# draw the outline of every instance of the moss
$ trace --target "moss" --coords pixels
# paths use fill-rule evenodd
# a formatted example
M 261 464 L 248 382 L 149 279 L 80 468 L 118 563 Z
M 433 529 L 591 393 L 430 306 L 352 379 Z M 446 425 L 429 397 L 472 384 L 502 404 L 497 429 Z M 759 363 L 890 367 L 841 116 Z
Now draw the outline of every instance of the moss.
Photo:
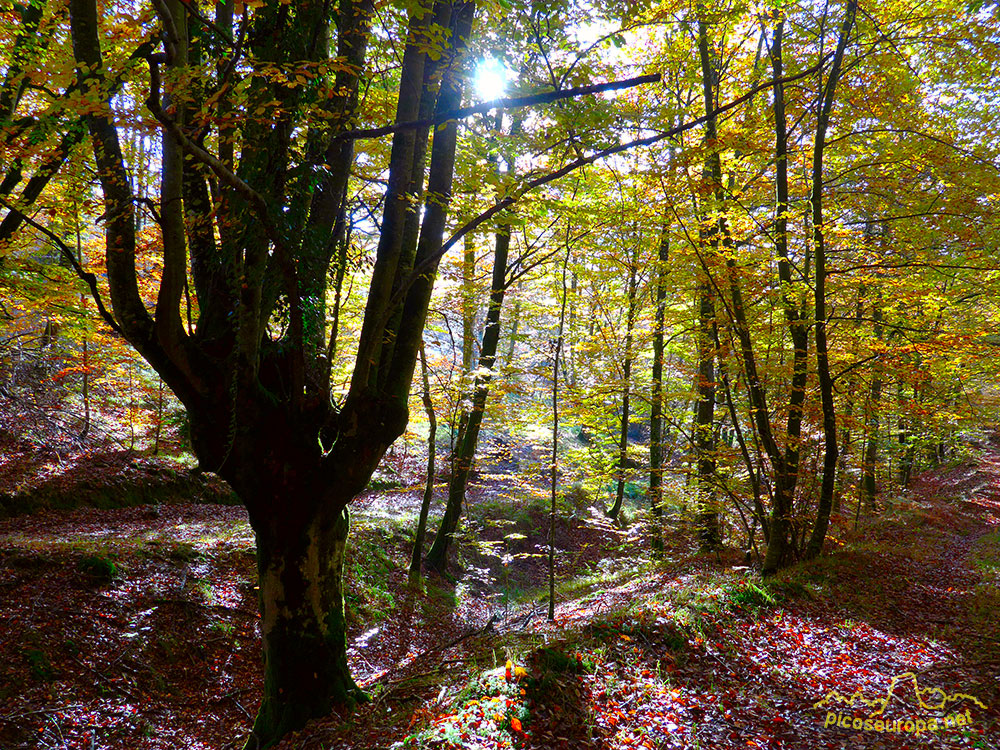
M 23 653 L 28 663 L 31 674 L 34 678 L 40 681 L 47 682 L 52 681 L 56 676 L 54 668 L 47 654 L 42 650 L 38 648 L 28 648 Z
M 117 566 L 110 558 L 99 555 L 86 555 L 80 559 L 77 565 L 78 569 L 89 576 L 95 583 L 102 584 L 109 584 L 119 577 L 120 572 Z

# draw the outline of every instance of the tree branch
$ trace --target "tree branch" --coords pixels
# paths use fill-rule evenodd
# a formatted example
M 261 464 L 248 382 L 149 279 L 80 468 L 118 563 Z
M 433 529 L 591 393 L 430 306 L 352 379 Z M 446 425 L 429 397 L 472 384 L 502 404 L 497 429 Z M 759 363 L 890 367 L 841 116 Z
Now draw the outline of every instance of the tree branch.
M 11 212 L 20 215 L 20 219 L 40 232 L 56 245 L 62 255 L 71 265 L 78 277 L 88 285 L 102 319 L 118 334 L 124 337 L 124 332 L 105 305 L 98 289 L 97 278 L 93 273 L 85 271 L 76 257 L 68 246 L 55 234 L 19 210 L 0 195 L 0 203 Z
M 406 281 L 396 292 L 387 310 L 400 303 L 410 286 L 422 275 L 428 274 L 435 268 L 442 257 L 467 233 L 474 230 L 497 214 L 507 209 L 531 191 L 556 180 L 580 168 L 613 155 L 638 147 L 651 145 L 667 139 L 673 138 L 741 105 L 752 98 L 760 91 L 772 87 L 777 83 L 783 84 L 810 76 L 822 68 L 833 53 L 828 53 L 813 66 L 798 73 L 775 80 L 771 80 L 753 87 L 746 93 L 706 115 L 694 119 L 665 131 L 599 151 L 589 156 L 579 158 L 552 172 L 540 176 L 524 185 L 520 191 L 501 200 L 459 228 L 441 247 L 439 251 L 426 258 L 415 267 Z M 500 100 L 507 103 L 512 100 Z M 490 106 L 500 106 L 496 103 Z
M 553 172 L 541 176 L 527 183 L 519 192 L 500 201 L 461 227 L 442 247 L 442 254 L 451 248 L 459 239 L 514 203 L 530 191 L 556 180 L 577 169 L 616 154 L 638 147 L 651 145 L 667 139 L 671 139 L 706 122 L 710 119 L 737 107 L 752 98 L 760 91 L 771 87 L 778 83 L 787 83 L 812 75 L 824 65 L 832 53 L 810 68 L 794 75 L 785 77 L 778 81 L 770 80 L 751 89 L 745 94 L 720 107 L 711 113 L 694 119 L 663 132 L 615 146 L 578 159 Z
M 498 108 L 508 109 L 548 103 L 607 91 L 626 89 L 645 84 L 659 82 L 662 76 L 658 73 L 645 75 L 617 81 L 595 84 L 568 89 L 518 97 L 498 99 L 438 114 L 433 117 L 374 128 L 359 129 L 342 133 L 336 136 L 333 141 L 376 138 L 402 131 L 429 128 L 453 120 L 460 120 L 472 115 L 485 113 Z

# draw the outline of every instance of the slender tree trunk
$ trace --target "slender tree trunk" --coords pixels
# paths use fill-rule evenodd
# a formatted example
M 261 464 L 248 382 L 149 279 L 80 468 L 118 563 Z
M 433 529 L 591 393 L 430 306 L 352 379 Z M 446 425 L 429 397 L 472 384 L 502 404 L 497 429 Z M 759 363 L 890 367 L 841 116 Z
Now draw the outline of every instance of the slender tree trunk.
M 670 237 L 665 223 L 658 248 L 658 261 L 656 269 L 656 305 L 653 336 L 653 352 L 650 406 L 650 447 L 649 452 L 650 470 L 648 496 L 653 518 L 652 546 L 655 554 L 663 554 L 663 517 L 662 504 L 663 490 L 662 486 L 663 476 L 663 373 L 665 344 L 664 340 Z
M 82 345 L 83 361 L 82 394 L 84 409 L 84 423 L 80 435 L 80 440 L 84 442 L 89 434 L 91 425 L 90 382 L 89 344 L 87 335 L 85 332 Z
M 462 272 L 462 349 L 463 378 L 470 377 L 474 355 L 474 329 L 476 310 L 474 282 L 476 261 L 475 254 L 474 236 L 471 232 L 465 236 Z
M 423 555 L 423 547 L 429 510 L 433 495 L 435 472 L 436 440 L 437 420 L 431 395 L 425 349 L 422 342 L 420 351 L 421 365 L 422 391 L 422 400 L 429 426 L 428 447 L 428 453 L 425 484 L 411 558 L 409 570 L 409 580 L 411 584 L 419 584 L 421 577 L 421 559 Z
M 563 368 L 567 385 L 571 390 L 576 388 L 578 367 L 577 360 L 576 319 L 577 315 L 576 311 L 578 296 L 578 286 L 579 282 L 577 272 L 573 270 L 570 276 L 570 291 L 568 315 L 567 338 L 566 346 L 567 350 L 565 361 Z
M 89 434 L 91 425 L 90 380 L 89 343 L 89 334 L 84 330 L 82 345 L 83 362 L 82 385 L 82 395 L 84 410 L 84 422 L 80 434 L 80 442 L 85 441 Z M 83 265 L 82 248 L 82 237 L 80 225 L 79 205 L 75 195 L 74 197 L 74 223 L 75 247 L 78 264 Z M 81 294 L 80 301 L 83 308 L 87 308 L 87 299 L 86 295 Z
M 917 458 L 916 445 L 917 441 L 914 432 L 914 421 L 904 415 L 903 393 L 904 387 L 902 381 L 898 381 L 899 418 L 897 423 L 900 454 L 898 473 L 900 487 L 907 488 L 912 478 Z M 914 383 L 911 390 L 914 404 L 919 405 L 922 400 L 921 388 Z
M 489 301 L 476 372 L 471 384 L 471 407 L 461 415 L 456 445 L 452 455 L 452 467 L 445 513 L 426 560 L 428 566 L 441 573 L 446 569 L 449 546 L 460 520 L 469 477 L 477 448 L 479 435 L 496 363 L 500 337 L 501 314 L 508 284 L 507 275 L 511 235 L 510 224 L 505 224 L 495 233 L 493 265 Z M 522 120 L 518 118 L 511 124 L 511 135 L 519 132 Z M 467 245 L 466 252 L 466 268 L 470 270 L 474 260 Z M 497 130 L 501 129 L 504 115 L 500 111 L 497 115 Z M 513 169 L 513 157 L 507 159 L 508 170 Z
M 617 464 L 618 472 L 615 501 L 607 516 L 617 521 L 623 504 L 628 443 L 628 432 L 630 413 L 631 377 L 633 362 L 633 347 L 634 326 L 638 303 L 637 284 L 638 244 L 632 252 L 627 290 L 626 333 L 623 357 L 622 405 Z
M 558 405 L 559 391 L 559 373 L 560 361 L 563 344 L 567 305 L 567 289 L 566 280 L 570 249 L 567 229 L 567 242 L 566 253 L 563 260 L 561 285 L 562 293 L 557 339 L 554 343 L 551 398 L 552 416 L 552 439 L 550 469 L 550 504 L 548 538 L 548 564 L 549 596 L 547 617 L 550 621 L 554 619 L 555 611 L 555 529 L 557 514 L 559 409 Z
M 775 472 L 769 539 L 762 570 L 763 574 L 770 575 L 793 561 L 795 552 L 792 512 L 799 471 L 801 427 L 808 375 L 808 330 L 793 293 L 792 267 L 789 260 L 788 239 L 789 186 L 788 175 L 788 144 L 786 107 L 782 79 L 784 75 L 782 46 L 784 27 L 784 16 L 778 11 L 780 19 L 775 27 L 769 54 L 775 83 L 773 89 L 773 108 L 775 135 L 775 220 L 774 237 L 781 291 L 781 302 L 793 347 L 793 367 L 788 404 L 788 414 L 784 454 L 780 462 L 771 461 Z
M 702 551 L 711 551 L 721 546 L 721 533 L 718 523 L 718 514 L 715 506 L 716 500 L 716 442 L 714 426 L 716 397 L 714 332 L 715 324 L 715 307 L 708 284 L 703 284 L 700 291 L 699 312 L 697 392 L 698 396 L 694 429 L 697 483 L 696 527 Z
M 438 572 L 445 571 L 450 543 L 458 527 L 490 387 L 499 342 L 501 313 L 507 285 L 506 276 L 511 236 L 508 226 L 497 233 L 495 238 L 494 263 L 489 305 L 481 343 L 477 371 L 472 383 L 471 408 L 461 415 L 449 484 L 447 505 L 438 531 L 426 559 L 427 565 Z
M 162 378 L 158 378 L 158 382 L 157 405 L 156 409 L 154 437 L 153 455 L 159 455 L 160 443 L 162 431 L 163 419 L 164 391 L 164 384 Z
M 826 239 L 823 215 L 823 161 L 828 123 L 840 75 L 843 57 L 853 26 L 857 5 L 856 0 L 850 0 L 827 83 L 822 95 L 814 143 L 811 202 L 815 266 L 814 293 L 814 332 L 816 344 L 817 369 L 820 388 L 823 416 L 824 452 L 823 471 L 817 517 L 806 551 L 807 557 L 816 557 L 821 552 L 829 524 L 835 486 L 838 450 L 834 396 L 827 341 L 826 284 Z
M 520 323 L 521 309 L 521 302 L 519 294 L 517 292 L 518 287 L 515 285 L 515 294 L 514 305 L 511 314 L 511 321 L 510 330 L 507 347 L 503 361 L 503 367 L 509 367 L 513 359 L 516 347 L 518 331 Z
M 865 411 L 866 415 L 866 437 L 862 457 L 862 472 L 859 505 L 867 508 L 870 513 L 877 512 L 877 472 L 880 419 L 880 403 L 883 384 L 882 379 L 882 367 L 877 359 L 873 365 Z M 882 310 L 881 289 L 877 287 L 873 304 L 872 314 L 876 341 L 882 342 Z
M 841 433 L 841 446 L 838 459 L 838 475 L 834 498 L 834 514 L 842 512 L 843 497 L 847 487 L 847 471 L 849 463 L 849 455 L 852 451 L 855 438 L 854 434 L 855 404 L 858 387 L 858 378 L 856 373 L 852 372 L 847 382 L 844 412 L 844 428 Z M 859 330 L 862 323 L 864 308 L 864 284 L 858 290 L 855 308 L 854 325 L 855 333 Z
M 719 216 L 705 215 L 706 229 L 701 230 L 699 238 L 705 248 L 711 247 L 712 259 L 702 258 L 704 277 L 699 285 L 697 403 L 693 438 L 696 458 L 697 492 L 695 522 L 702 551 L 711 551 L 721 546 L 721 532 L 716 505 L 716 459 L 715 410 L 716 390 L 715 363 L 716 315 L 713 286 L 709 277 L 710 269 L 718 250 L 722 206 L 718 199 L 713 207 Z M 707 116 L 705 140 L 710 149 L 703 168 L 703 177 L 711 189 L 711 195 L 716 196 L 722 184 L 721 158 L 715 146 L 718 136 L 716 118 L 714 114 L 717 82 L 709 48 L 707 22 L 704 17 L 705 9 L 699 4 L 698 44 L 702 75 L 704 108 Z
M 841 512 L 843 497 L 847 481 L 847 468 L 852 442 L 852 425 L 854 406 L 854 396 L 856 388 L 856 381 L 852 377 L 847 384 L 843 413 L 844 417 L 843 428 L 840 432 L 840 448 L 838 452 L 837 476 L 834 491 L 832 512 L 835 516 Z

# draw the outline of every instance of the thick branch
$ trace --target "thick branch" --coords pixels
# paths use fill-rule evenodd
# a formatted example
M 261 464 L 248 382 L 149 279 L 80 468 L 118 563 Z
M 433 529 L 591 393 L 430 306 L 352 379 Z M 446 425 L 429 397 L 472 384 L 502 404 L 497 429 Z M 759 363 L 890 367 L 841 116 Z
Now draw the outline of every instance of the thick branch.
M 620 90 L 645 84 L 658 82 L 662 79 L 660 74 L 649 74 L 628 79 L 518 97 L 499 99 L 437 114 L 431 118 L 407 121 L 377 128 L 358 129 L 339 134 L 334 140 L 354 140 L 380 137 L 402 131 L 427 128 L 453 120 L 460 120 L 475 114 L 482 114 L 498 108 L 509 109 L 549 103 L 569 98 L 573 98 L 607 91 Z

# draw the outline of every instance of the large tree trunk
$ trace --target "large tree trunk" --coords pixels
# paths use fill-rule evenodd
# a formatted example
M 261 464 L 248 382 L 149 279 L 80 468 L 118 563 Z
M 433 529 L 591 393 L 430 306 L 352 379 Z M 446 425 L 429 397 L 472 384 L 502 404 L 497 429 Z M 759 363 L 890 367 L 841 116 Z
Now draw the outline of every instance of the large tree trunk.
M 287 732 L 300 728 L 311 718 L 327 715 L 333 710 L 351 707 L 364 696 L 351 677 L 347 662 L 343 582 L 343 570 L 349 525 L 347 508 L 335 512 L 323 504 L 315 505 L 310 516 L 291 522 L 272 517 L 255 524 L 264 662 L 264 696 L 246 749 L 269 747 Z M 289 497 L 273 499 L 278 503 L 295 502 Z

